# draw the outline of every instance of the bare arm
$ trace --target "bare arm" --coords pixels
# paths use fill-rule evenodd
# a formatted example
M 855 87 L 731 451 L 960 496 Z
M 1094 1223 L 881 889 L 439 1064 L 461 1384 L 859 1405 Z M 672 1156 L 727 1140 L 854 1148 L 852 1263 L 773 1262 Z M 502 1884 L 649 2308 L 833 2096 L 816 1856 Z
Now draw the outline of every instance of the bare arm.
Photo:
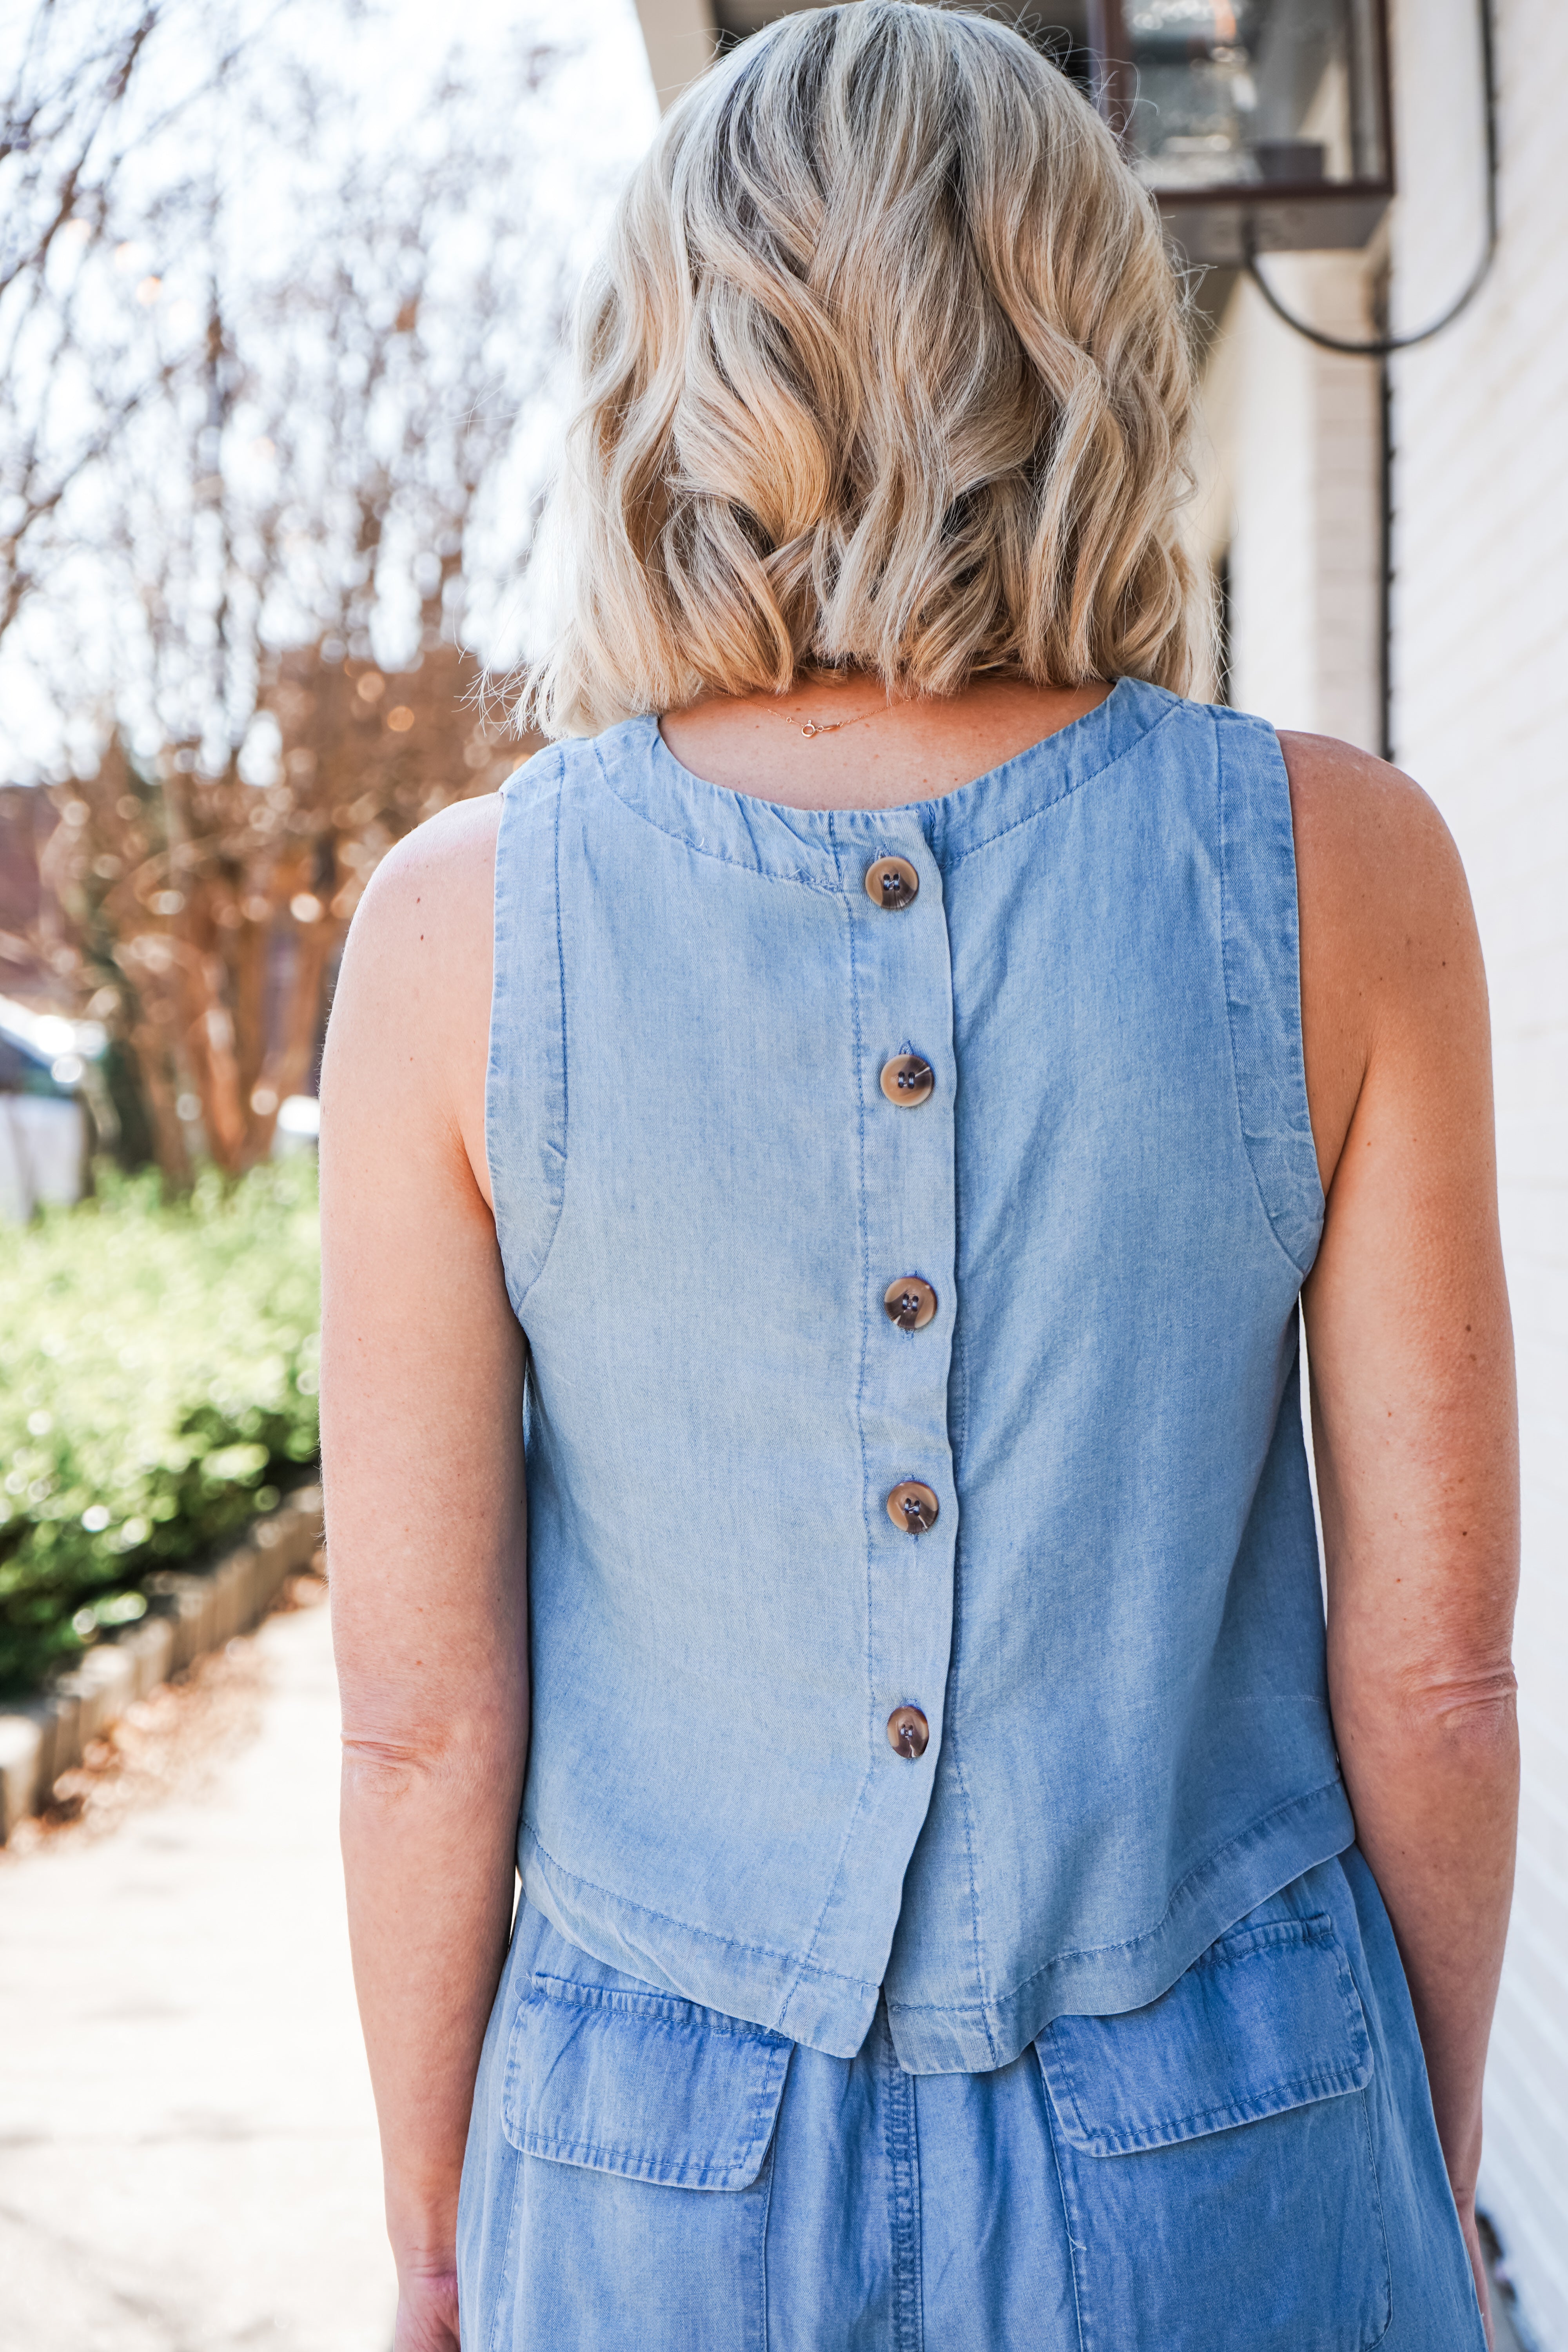
M 1479 943 L 1458 854 L 1429 802 L 1396 772 L 1341 745 L 1288 737 L 1301 893 L 1303 1013 L 1313 1119 L 1329 1200 L 1323 1242 L 1304 1297 L 1328 1582 L 1330 1690 L 1335 1730 L 1360 1843 L 1388 1906 L 1409 1979 L 1447 2168 L 1480 2282 L 1473 2207 L 1480 2146 L 1482 2069 L 1501 1964 L 1513 1870 L 1518 1759 L 1510 1643 L 1519 1543 L 1513 1353 L 1497 1220 L 1488 1007 Z
M 342 1837 L 356 1981 L 380 2122 L 389 2230 L 400 2275 L 397 2352 L 456 2352 L 455 2222 L 463 2147 L 479 2048 L 504 1958 L 527 1728 L 526 1610 L 521 1422 L 523 1345 L 504 1286 L 488 1197 L 482 1126 L 490 972 L 490 904 L 497 803 L 479 802 L 449 812 L 396 850 L 376 876 L 351 934 L 331 1021 L 322 1081 L 323 1432 L 333 1628 L 343 1712 Z

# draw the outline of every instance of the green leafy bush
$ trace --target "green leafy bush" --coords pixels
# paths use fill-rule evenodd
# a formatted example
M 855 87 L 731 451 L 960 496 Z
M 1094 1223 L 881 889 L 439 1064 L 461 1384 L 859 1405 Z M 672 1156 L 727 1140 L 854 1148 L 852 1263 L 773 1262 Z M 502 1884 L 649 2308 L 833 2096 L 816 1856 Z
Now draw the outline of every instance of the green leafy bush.
M 26 1687 L 79 1653 L 100 1629 L 142 1614 L 142 1581 L 153 1571 L 193 1559 L 279 1499 L 279 1489 L 317 1454 L 319 1229 L 313 1159 L 258 1167 L 234 1185 L 207 1174 L 186 1200 L 165 1203 L 154 1177 L 102 1179 L 99 1198 L 23 1228 L 0 1228 L 0 1688 Z

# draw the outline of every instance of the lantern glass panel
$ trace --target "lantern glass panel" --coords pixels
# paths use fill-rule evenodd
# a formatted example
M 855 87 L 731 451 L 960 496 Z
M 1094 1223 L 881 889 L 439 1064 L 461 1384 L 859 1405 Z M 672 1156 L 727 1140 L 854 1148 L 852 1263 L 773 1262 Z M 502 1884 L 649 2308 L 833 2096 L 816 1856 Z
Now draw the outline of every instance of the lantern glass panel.
M 1268 184 L 1302 187 L 1381 180 L 1385 173 L 1373 0 L 1122 0 L 1121 52 L 1131 70 L 1127 134 L 1133 162 L 1147 184 L 1159 191 Z

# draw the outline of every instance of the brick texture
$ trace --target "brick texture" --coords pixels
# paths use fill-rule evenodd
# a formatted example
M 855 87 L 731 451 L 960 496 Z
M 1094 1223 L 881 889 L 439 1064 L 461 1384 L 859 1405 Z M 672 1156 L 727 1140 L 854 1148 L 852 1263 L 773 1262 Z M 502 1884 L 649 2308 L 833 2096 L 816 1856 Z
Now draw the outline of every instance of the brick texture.
M 1503 1220 L 1518 1343 L 1523 1428 L 1525 1564 L 1518 1642 L 1524 1778 L 1519 1883 L 1489 2074 L 1483 2200 L 1495 2216 L 1527 2319 L 1542 2347 L 1568 2352 L 1568 445 L 1561 413 L 1568 361 L 1568 182 L 1562 166 L 1561 91 L 1568 85 L 1568 12 L 1559 0 L 1499 0 L 1503 240 L 1492 278 L 1469 314 L 1434 343 L 1395 362 L 1394 738 L 1400 760 L 1436 797 L 1465 856 L 1486 950 L 1492 1000 Z M 1392 229 L 1399 322 L 1429 316 L 1461 280 L 1480 239 L 1481 156 L 1471 0 L 1402 0 L 1395 12 L 1402 192 Z

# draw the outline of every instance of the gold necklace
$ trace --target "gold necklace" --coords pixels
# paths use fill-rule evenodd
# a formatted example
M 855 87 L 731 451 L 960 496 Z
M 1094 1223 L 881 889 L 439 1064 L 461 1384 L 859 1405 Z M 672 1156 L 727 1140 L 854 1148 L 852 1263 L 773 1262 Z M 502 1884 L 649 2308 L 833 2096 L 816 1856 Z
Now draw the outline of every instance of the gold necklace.
M 831 721 L 810 719 L 799 723 L 799 731 L 808 739 L 832 732 L 836 732 L 886 714 L 892 706 L 885 705 L 851 719 Z M 788 716 L 783 713 L 773 713 L 781 718 Z

